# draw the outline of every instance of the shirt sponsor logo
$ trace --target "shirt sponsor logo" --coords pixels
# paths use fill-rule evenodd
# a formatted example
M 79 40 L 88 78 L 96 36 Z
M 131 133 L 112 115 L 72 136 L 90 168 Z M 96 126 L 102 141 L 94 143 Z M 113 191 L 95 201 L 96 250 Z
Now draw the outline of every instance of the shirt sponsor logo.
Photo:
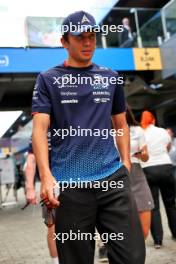
M 66 92 L 60 92 L 61 96 L 76 96 L 77 94 L 77 92 L 72 92 L 68 91 Z
M 93 99 L 95 103 L 106 103 L 111 100 L 110 99 L 110 98 L 95 98 Z
M 93 79 L 94 77 L 93 86 L 92 84 L 94 90 L 95 89 L 108 89 L 109 85 L 108 80 L 107 82 L 107 77 L 103 77 L 102 75 L 98 74 L 94 74 Z
M 109 68 L 107 67 L 100 66 L 99 69 L 105 70 L 109 70 Z
M 65 88 L 75 88 L 79 87 L 77 85 L 77 81 L 75 77 L 74 77 L 70 74 L 66 74 L 62 76 L 56 77 L 57 76 L 53 76 L 54 81 L 53 84 L 54 85 L 58 85 L 56 86 L 60 89 Z
M 95 96 L 100 95 L 105 95 L 110 96 L 110 92 L 104 91 L 93 91 L 93 95 L 97 95 Z
M 109 100 L 110 102 L 110 98 L 101 98 L 101 102 L 104 103 L 108 102 Z
M 61 100 L 61 104 L 74 104 L 78 103 L 78 100 L 76 99 L 72 99 L 70 100 Z

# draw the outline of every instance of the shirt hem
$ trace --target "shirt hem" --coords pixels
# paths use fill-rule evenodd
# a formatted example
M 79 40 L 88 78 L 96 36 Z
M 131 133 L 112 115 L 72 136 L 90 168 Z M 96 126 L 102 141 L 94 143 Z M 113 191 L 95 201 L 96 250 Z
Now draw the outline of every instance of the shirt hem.
M 76 183 L 79 182 L 83 181 L 81 182 L 89 182 L 87 181 L 91 182 L 94 181 L 101 180 L 112 175 L 115 172 L 120 169 L 123 165 L 123 163 L 119 162 L 118 161 L 116 166 L 115 166 L 110 170 L 104 173 L 100 176 L 101 175 L 96 175 L 93 177 L 89 177 L 82 179 L 79 177 L 80 178 L 77 178 L 81 180 L 76 180 L 73 178 L 68 179 L 66 180 L 59 179 L 59 178 L 53 175 L 54 177 L 57 181 L 62 183 L 63 182 L 67 182 L 68 180 L 68 183 L 70 179 L 73 180 L 71 181 Z

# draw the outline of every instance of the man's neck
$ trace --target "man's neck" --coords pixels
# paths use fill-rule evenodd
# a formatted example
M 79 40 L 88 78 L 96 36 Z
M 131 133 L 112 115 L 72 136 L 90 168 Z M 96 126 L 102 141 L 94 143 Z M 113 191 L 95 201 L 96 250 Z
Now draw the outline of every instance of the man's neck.
M 79 68 L 87 67 L 92 65 L 92 61 L 91 60 L 87 62 L 78 62 L 72 59 L 73 58 L 68 58 L 66 61 L 66 65 L 69 66 Z

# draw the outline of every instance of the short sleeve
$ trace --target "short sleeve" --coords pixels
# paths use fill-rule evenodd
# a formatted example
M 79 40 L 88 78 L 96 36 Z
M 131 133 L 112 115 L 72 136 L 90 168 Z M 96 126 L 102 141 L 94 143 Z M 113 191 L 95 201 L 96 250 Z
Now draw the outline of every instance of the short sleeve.
M 41 74 L 39 74 L 37 78 L 36 83 L 34 87 L 32 101 L 32 114 L 39 113 L 45 113 L 50 114 L 51 112 L 51 105 L 50 96 L 47 87 L 43 78 Z
M 111 114 L 114 115 L 119 114 L 126 111 L 126 105 L 125 101 L 124 90 L 122 85 L 116 85 L 114 94 L 112 106 L 112 110 Z

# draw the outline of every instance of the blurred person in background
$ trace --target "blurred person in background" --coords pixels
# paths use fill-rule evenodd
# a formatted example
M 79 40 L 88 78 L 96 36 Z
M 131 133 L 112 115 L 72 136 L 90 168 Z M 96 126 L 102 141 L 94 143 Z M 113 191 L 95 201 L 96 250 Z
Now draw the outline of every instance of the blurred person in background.
M 125 17 L 122 19 L 123 29 L 123 30 L 120 35 L 120 47 L 129 48 L 129 47 L 133 47 L 134 42 L 134 38 L 130 24 L 130 22 L 129 18 Z
M 171 138 L 171 143 L 169 151 L 169 155 L 172 162 L 173 168 L 173 175 L 175 182 L 175 193 L 176 191 L 176 138 L 174 136 L 174 132 L 172 128 L 168 128 L 166 129 L 169 134 Z
M 18 197 L 17 192 L 20 188 L 23 188 L 25 194 L 25 178 L 23 170 L 23 168 L 25 161 L 24 155 L 21 153 L 15 153 L 13 156 L 14 163 L 15 167 L 15 177 L 14 190 L 14 194 L 16 201 L 18 201 Z
M 143 231 L 144 237 L 146 239 L 148 235 L 150 229 L 151 219 L 151 211 L 154 207 L 154 205 L 152 195 L 142 168 L 141 169 L 140 161 L 146 162 L 149 158 L 148 153 L 144 132 L 139 123 L 136 121 L 132 111 L 128 106 L 127 108 L 126 116 L 130 131 L 130 144 L 131 148 L 130 150 L 132 166 L 130 175 L 131 187 L 133 193 L 135 198 Z
M 37 204 L 37 200 L 35 188 L 35 182 L 38 178 L 39 180 L 39 173 L 36 165 L 36 161 L 35 156 L 32 149 L 32 142 L 30 142 L 29 146 L 28 153 L 25 166 L 26 186 L 26 196 L 27 202 L 34 205 Z M 47 236 L 47 241 L 50 255 L 52 260 L 52 264 L 59 264 L 58 256 L 57 253 L 56 244 L 54 238 L 55 226 L 54 224 L 50 224 L 48 223 L 47 214 L 47 209 L 44 203 L 42 210 L 42 215 L 44 219 L 48 229 Z
M 148 183 L 151 190 L 154 201 L 155 206 L 152 211 L 151 224 L 151 231 L 155 246 L 156 249 L 161 248 L 163 241 L 163 232 L 162 221 L 160 212 L 159 195 L 160 191 L 166 212 L 168 220 L 169 227 L 172 234 L 173 239 L 176 239 L 176 208 L 175 197 L 174 180 L 172 174 L 172 163 L 168 154 L 168 150 L 170 147 L 171 139 L 166 130 L 162 128 L 155 126 L 156 121 L 154 115 L 148 111 L 143 111 L 141 118 L 141 125 L 144 130 L 147 145 L 148 149 L 149 157 L 148 161 L 142 163 L 142 167 L 144 168 L 144 172 L 147 178 Z

